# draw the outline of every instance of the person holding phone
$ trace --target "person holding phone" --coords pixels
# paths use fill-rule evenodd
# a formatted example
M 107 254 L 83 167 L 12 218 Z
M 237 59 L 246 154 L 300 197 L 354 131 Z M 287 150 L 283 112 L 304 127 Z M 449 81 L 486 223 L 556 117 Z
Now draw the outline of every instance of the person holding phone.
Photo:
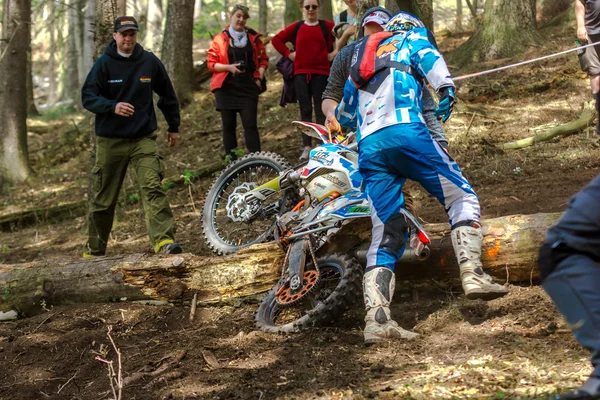
M 245 143 L 249 152 L 257 152 L 261 150 L 257 121 L 257 112 L 258 96 L 261 92 L 268 63 L 268 57 L 261 39 L 261 34 L 246 26 L 247 21 L 250 16 L 248 7 L 237 4 L 232 7 L 230 14 L 230 24 L 221 32 L 215 36 L 208 52 L 208 67 L 213 73 L 211 81 L 211 90 L 215 95 L 215 102 L 216 108 L 221 114 L 223 129 L 223 141 L 226 158 L 232 161 L 237 158 L 236 113 L 240 115 L 245 134 Z

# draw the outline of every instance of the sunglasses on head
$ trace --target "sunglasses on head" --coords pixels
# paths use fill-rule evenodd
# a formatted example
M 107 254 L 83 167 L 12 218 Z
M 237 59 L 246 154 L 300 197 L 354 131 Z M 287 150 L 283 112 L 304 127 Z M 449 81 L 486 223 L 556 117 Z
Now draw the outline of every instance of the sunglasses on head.
M 314 10 L 318 9 L 319 6 L 317 5 L 306 5 L 305 4 L 304 9 L 308 11 L 309 10 Z
M 241 9 L 243 11 L 247 12 L 249 11 L 249 7 L 244 5 L 236 4 L 234 5 L 234 9 Z

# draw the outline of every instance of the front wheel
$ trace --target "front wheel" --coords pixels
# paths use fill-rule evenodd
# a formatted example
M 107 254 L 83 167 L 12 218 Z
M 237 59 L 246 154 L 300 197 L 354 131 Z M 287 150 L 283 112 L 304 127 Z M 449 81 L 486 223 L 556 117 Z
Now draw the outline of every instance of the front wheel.
M 338 253 L 318 257 L 317 262 L 319 269 L 319 278 L 315 287 L 297 302 L 290 305 L 281 305 L 277 298 L 280 285 L 274 287 L 260 305 L 255 318 L 256 326 L 260 329 L 267 332 L 280 332 L 284 333 L 295 332 L 317 325 L 327 324 L 342 316 L 345 311 L 361 297 L 362 268 L 355 258 Z M 308 263 L 306 270 L 314 269 L 313 264 Z
M 278 214 L 284 212 L 287 204 L 287 193 L 281 191 L 268 197 L 261 205 L 261 209 L 256 217 L 244 222 L 234 220 L 228 212 L 228 204 L 230 196 L 243 194 L 279 176 L 280 172 L 290 169 L 291 165 L 281 156 L 268 152 L 261 152 L 248 154 L 227 166 L 216 179 L 207 193 L 203 207 L 201 222 L 205 240 L 210 249 L 217 254 L 222 255 L 233 253 L 243 247 L 262 242 L 270 238 Z

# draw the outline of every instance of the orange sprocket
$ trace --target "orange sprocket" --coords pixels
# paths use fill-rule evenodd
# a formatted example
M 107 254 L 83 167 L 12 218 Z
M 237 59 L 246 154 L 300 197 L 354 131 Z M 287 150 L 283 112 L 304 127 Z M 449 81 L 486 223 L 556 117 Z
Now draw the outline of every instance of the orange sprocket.
M 288 306 L 293 304 L 300 300 L 315 287 L 319 280 L 319 272 L 315 270 L 309 270 L 304 273 L 304 286 L 300 291 L 293 293 L 287 281 L 278 291 L 276 295 L 276 300 L 279 305 Z

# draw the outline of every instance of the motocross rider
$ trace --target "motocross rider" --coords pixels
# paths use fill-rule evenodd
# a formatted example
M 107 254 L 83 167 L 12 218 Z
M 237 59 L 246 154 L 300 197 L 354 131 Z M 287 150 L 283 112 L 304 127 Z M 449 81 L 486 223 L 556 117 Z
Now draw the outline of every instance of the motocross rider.
M 417 334 L 400 328 L 390 315 L 390 307 L 395 285 L 394 266 L 404 250 L 407 236 L 407 221 L 400 211 L 404 204 L 402 188 L 407 178 L 417 181 L 444 206 L 449 218 L 452 242 L 460 268 L 462 286 L 468 298 L 490 300 L 506 295 L 508 289 L 496 283 L 482 269 L 481 257 L 482 237 L 478 197 L 456 163 L 430 134 L 422 116 L 422 92 L 425 79 L 442 98 L 434 114 L 444 122 L 448 120 L 453 109 L 455 88 L 447 67 L 441 55 L 431 42 L 428 31 L 419 19 L 407 12 L 399 12 L 390 19 L 383 32 L 372 34 L 355 47 L 349 77 L 345 85 L 343 98 L 336 110 L 336 117 L 342 125 L 356 129 L 356 137 L 359 144 L 359 166 L 370 201 L 372 225 L 372 241 L 367 256 L 367 265 L 363 281 L 363 289 L 366 311 L 364 337 L 366 343 L 380 342 L 393 338 L 413 339 Z

